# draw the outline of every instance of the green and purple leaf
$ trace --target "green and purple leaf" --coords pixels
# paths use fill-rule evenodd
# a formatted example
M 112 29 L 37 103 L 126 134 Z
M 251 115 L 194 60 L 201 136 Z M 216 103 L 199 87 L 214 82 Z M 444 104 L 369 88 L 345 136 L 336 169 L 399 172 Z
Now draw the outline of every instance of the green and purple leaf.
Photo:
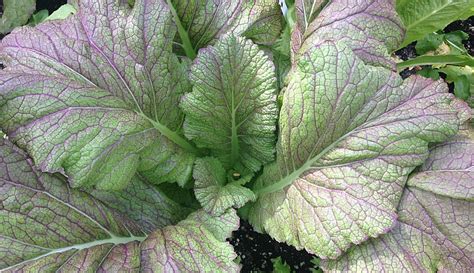
M 239 268 L 233 261 L 236 256 L 230 244 L 225 241 L 238 226 L 239 220 L 234 210 L 230 210 L 219 217 L 213 217 L 202 211 L 197 211 L 184 220 L 173 226 L 164 226 L 174 219 L 153 219 L 152 225 L 146 225 L 147 219 L 138 219 L 139 226 L 85 192 L 70 188 L 62 176 L 38 172 L 26 154 L 7 140 L 0 139 L 0 269 L 4 272 L 60 272 L 83 271 L 106 272 L 138 271 L 147 272 L 169 272 L 173 270 L 181 272 L 237 272 Z M 138 186 L 129 190 L 131 201 L 147 198 L 141 196 L 151 193 L 137 193 L 143 189 Z M 137 209 L 132 205 L 121 210 L 135 218 Z M 160 203 L 155 208 L 164 209 L 170 203 L 158 198 L 153 198 Z M 148 236 L 144 233 L 149 227 L 154 228 Z M 151 215 L 144 209 L 143 214 Z M 161 212 L 160 217 L 167 213 Z
M 474 266 L 474 224 L 472 220 L 474 216 L 474 131 L 472 127 L 468 130 L 462 131 L 458 136 L 446 142 L 431 147 L 429 157 L 419 170 L 410 176 L 398 207 L 398 219 L 394 227 L 389 233 L 368 241 L 361 245 L 352 247 L 348 252 L 336 261 L 325 261 L 322 266 L 329 272 L 359 272 L 363 269 L 368 271 L 381 272 L 470 272 Z
M 259 198 L 250 211 L 250 222 L 276 239 L 325 258 L 337 258 L 353 244 L 359 244 L 371 237 L 376 237 L 389 231 L 396 223 L 396 211 L 407 177 L 414 168 L 422 163 L 428 155 L 428 143 L 443 141 L 456 134 L 460 124 L 472 116 L 469 107 L 449 94 L 447 85 L 441 81 L 435 82 L 419 77 L 413 77 L 404 82 L 392 69 L 395 65 L 389 56 L 389 51 L 397 47 L 403 33 L 392 4 L 381 0 L 353 2 L 342 0 L 332 2 L 309 27 L 289 76 L 279 120 L 279 138 L 277 146 L 277 162 L 265 168 L 263 175 L 258 179 L 255 189 Z
M 0 125 L 12 140 L 31 155 L 35 163 L 42 171 L 64 173 L 73 187 L 96 187 L 100 189 L 124 189 L 139 167 L 148 174 L 170 172 L 169 170 L 152 170 L 158 168 L 166 168 L 176 163 L 158 162 L 154 165 L 140 154 L 148 147 L 155 150 L 177 150 L 189 147 L 176 131 L 180 128 L 183 116 L 178 106 L 179 99 L 190 87 L 186 79 L 186 69 L 172 53 L 172 44 L 176 30 L 169 9 L 162 0 L 137 1 L 131 10 L 128 5 L 120 6 L 114 0 L 80 1 L 78 13 L 64 20 L 47 22 L 36 27 L 19 29 L 3 39 L 0 45 L 0 57 L 4 62 L 6 68 L 0 72 Z M 182 181 L 190 177 L 190 171 L 179 176 L 175 173 L 168 179 Z M 192 159 L 184 161 L 188 170 L 192 169 Z M 162 161 L 173 161 L 170 155 Z M 142 166 L 142 158 L 146 163 L 146 167 Z M 178 166 L 182 171 L 186 166 Z M 160 134 L 168 138 L 163 140 Z M 180 155 L 186 151 L 177 151 Z

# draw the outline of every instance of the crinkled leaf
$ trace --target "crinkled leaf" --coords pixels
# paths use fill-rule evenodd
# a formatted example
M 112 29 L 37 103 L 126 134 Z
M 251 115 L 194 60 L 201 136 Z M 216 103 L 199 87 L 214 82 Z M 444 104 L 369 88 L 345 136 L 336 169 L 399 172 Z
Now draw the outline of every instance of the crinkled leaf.
M 154 231 L 146 238 L 142 230 L 173 221 L 168 219 L 148 221 L 149 213 L 147 209 L 143 210 L 144 215 L 137 219 L 141 227 L 107 207 L 89 194 L 69 187 L 62 176 L 38 172 L 32 162 L 22 151 L 7 140 L 0 139 L 0 227 L 0 268 L 5 272 L 69 272 L 73 271 L 88 272 L 136 272 L 140 270 L 144 272 L 169 272 L 171 268 L 179 272 L 237 272 L 239 268 L 233 261 L 236 256 L 230 244 L 225 241 L 239 225 L 239 219 L 233 209 L 218 217 L 213 217 L 202 211 L 196 212 L 174 226 L 167 226 Z M 138 200 L 163 202 L 161 197 L 153 196 L 151 192 L 138 193 L 148 186 L 139 183 L 126 190 L 131 194 L 127 199 L 130 203 Z M 137 209 L 134 205 L 125 205 L 121 210 L 135 218 Z M 116 194 L 117 206 L 124 205 L 124 199 Z M 155 209 L 163 209 L 162 204 L 156 204 Z
M 400 47 L 404 47 L 414 41 L 422 39 L 425 35 L 442 29 L 450 23 L 456 20 L 468 18 L 470 16 L 474 15 L 474 0 L 397 0 L 396 8 L 406 28 L 407 32 L 404 40 Z
M 234 35 L 243 35 L 258 44 L 270 45 L 278 38 L 283 27 L 283 16 L 278 2 L 273 0 L 242 0 L 241 12 L 233 23 L 231 28 Z
M 370 240 L 359 246 L 355 246 L 346 254 L 336 261 L 326 261 L 324 267 L 330 272 L 360 272 L 360 268 L 373 272 L 470 272 L 474 266 L 474 201 L 474 129 L 469 132 L 464 132 L 455 138 L 446 142 L 433 147 L 427 160 L 418 172 L 414 173 L 409 179 L 398 209 L 398 222 L 390 233 L 375 239 Z
M 470 110 L 466 105 L 449 94 L 446 84 L 419 77 L 412 77 L 405 82 L 395 73 L 383 67 L 364 64 L 367 55 L 360 52 L 357 45 L 362 43 L 359 33 L 355 33 L 354 44 L 350 45 L 350 37 L 321 41 L 330 25 L 326 25 L 321 34 L 316 30 L 307 38 L 289 75 L 289 83 L 284 95 L 279 123 L 280 131 L 277 147 L 277 162 L 265 169 L 256 186 L 259 199 L 250 212 L 250 220 L 256 227 L 264 230 L 279 241 L 284 241 L 300 249 L 304 248 L 321 257 L 336 258 L 352 244 L 358 244 L 372 237 L 385 233 L 394 225 L 397 205 L 408 174 L 427 157 L 429 142 L 442 141 L 456 133 L 460 124 L 470 116 Z M 386 24 L 394 25 L 395 18 L 386 16 L 393 13 L 393 6 L 381 1 L 365 1 L 347 11 L 362 18 L 376 18 L 378 27 L 365 29 L 377 32 Z M 321 13 L 320 18 L 328 18 L 332 14 L 338 29 L 349 29 L 343 23 L 354 25 L 353 19 L 350 15 L 332 12 L 337 8 L 347 4 L 347 0 L 334 1 Z M 365 31 L 366 40 L 380 52 L 387 39 L 382 40 L 375 46 L 377 39 L 371 36 L 373 32 Z M 387 59 L 379 58 L 380 64 L 388 64 Z M 349 35 L 344 31 L 340 35 Z M 313 23 L 319 24 L 317 18 Z
M 0 33 L 6 33 L 10 31 L 14 28 L 26 24 L 28 20 L 35 10 L 36 8 L 36 0 L 5 0 L 1 3 L 3 3 L 3 14 L 0 20 Z
M 261 165 L 273 159 L 277 116 L 276 95 L 276 80 L 274 72 L 274 66 L 259 48 L 249 40 L 231 36 L 217 42 L 217 44 L 200 51 L 199 55 L 192 67 L 190 79 L 193 84 L 193 91 L 185 95 L 180 105 L 186 115 L 184 127 L 186 136 L 195 142 L 197 146 L 210 149 L 212 155 L 220 159 L 226 169 L 235 168 L 240 171 L 250 170 L 255 171 L 259 169 Z
M 195 182 L 194 190 L 196 197 L 207 212 L 213 215 L 219 216 L 231 207 L 239 208 L 246 204 L 249 201 L 255 201 L 255 194 L 249 189 L 241 185 L 239 180 L 228 183 L 227 175 L 225 170 L 219 161 L 214 158 L 208 157 L 206 158 L 198 159 L 195 164 L 193 175 Z
M 178 129 L 182 121 L 182 114 L 177 106 L 181 96 L 188 88 L 184 68 L 172 53 L 172 40 L 176 31 L 168 8 L 161 0 L 137 1 L 133 9 L 119 5 L 113 0 L 82 0 L 78 13 L 64 20 L 47 22 L 36 27 L 19 29 L 2 40 L 0 46 L 0 55 L 7 67 L 0 72 L 0 125 L 18 145 L 28 151 L 42 171 L 66 173 L 73 187 L 94 185 L 102 189 L 120 189 L 125 187 L 140 165 L 140 154 L 145 147 L 158 145 L 169 146 L 174 144 L 163 144 L 150 120 L 162 127 L 160 132 L 166 132 L 171 141 L 184 140 L 171 130 Z M 169 167 L 173 164 L 160 162 L 161 166 Z
M 8 272 L 20 272 L 59 271 L 82 270 L 89 269 L 103 271 L 114 264 L 115 269 L 128 270 L 139 269 L 139 260 L 132 258 L 135 254 L 139 254 L 139 241 L 144 239 L 142 231 L 129 221 L 119 216 L 89 195 L 83 192 L 69 188 L 63 179 L 37 171 L 25 154 L 7 140 L 0 139 L 0 209 L 0 268 Z
M 376 66 L 383 66 L 395 70 L 395 65 L 391 57 L 391 52 L 394 51 L 402 40 L 404 32 L 401 22 L 393 8 L 392 1 L 382 1 L 380 0 L 368 1 L 337 0 L 339 1 L 333 1 L 324 9 L 307 29 L 302 40 L 302 46 L 306 48 L 299 51 L 303 54 L 313 45 L 326 40 L 333 40 L 346 43 L 353 51 L 356 55 L 366 63 Z
M 138 176 L 134 176 L 127 188 L 121 191 L 103 191 L 95 190 L 91 192 L 93 196 L 104 203 L 109 207 L 114 209 L 120 212 L 136 222 L 147 232 L 170 225 L 175 224 L 181 220 L 185 219 L 187 215 L 191 213 L 191 210 L 180 205 L 166 196 L 164 193 L 157 188 Z
M 239 272 L 240 266 L 233 261 L 237 256 L 234 252 L 232 246 L 224 240 L 230 235 L 232 231 L 238 228 L 239 223 L 239 219 L 234 210 L 230 210 L 219 218 L 208 217 L 204 211 L 199 211 L 192 214 L 186 219 L 174 226 L 170 226 L 157 231 L 150 234 L 148 238 L 141 244 L 142 252 L 141 256 L 142 260 L 141 270 L 144 272 Z

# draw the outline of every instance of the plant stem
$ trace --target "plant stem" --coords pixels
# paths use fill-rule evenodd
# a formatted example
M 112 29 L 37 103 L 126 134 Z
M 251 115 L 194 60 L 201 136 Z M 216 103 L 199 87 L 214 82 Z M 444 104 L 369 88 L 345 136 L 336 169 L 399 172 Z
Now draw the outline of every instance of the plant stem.
M 262 188 L 252 188 L 253 191 L 257 197 L 263 195 L 261 194 L 266 194 L 274 192 L 281 190 L 290 185 L 297 179 L 305 172 L 311 168 L 316 168 L 312 165 L 332 150 L 337 147 L 337 145 L 353 132 L 348 132 L 332 143 L 324 149 L 314 157 L 307 161 L 299 168 L 293 171 L 289 174 L 284 177 L 277 182 Z
M 409 60 L 397 63 L 397 68 L 399 71 L 409 67 L 424 65 L 449 65 L 447 64 L 454 65 L 463 66 L 465 65 L 474 66 L 474 60 L 472 57 L 464 55 L 439 55 L 437 56 L 422 56 Z
M 201 151 L 199 150 L 192 144 L 184 138 L 161 123 L 150 118 L 143 113 L 138 113 L 150 122 L 154 127 L 156 129 L 163 135 L 173 142 L 174 143 L 182 148 L 187 151 L 196 155 L 200 155 Z
M 167 3 L 170 9 L 178 29 L 178 32 L 182 42 L 184 50 L 187 56 L 188 57 L 192 60 L 194 60 L 195 59 L 197 55 L 195 50 L 192 45 L 191 41 L 187 32 L 184 28 L 176 11 L 172 3 L 171 4 L 171 0 L 167 0 Z

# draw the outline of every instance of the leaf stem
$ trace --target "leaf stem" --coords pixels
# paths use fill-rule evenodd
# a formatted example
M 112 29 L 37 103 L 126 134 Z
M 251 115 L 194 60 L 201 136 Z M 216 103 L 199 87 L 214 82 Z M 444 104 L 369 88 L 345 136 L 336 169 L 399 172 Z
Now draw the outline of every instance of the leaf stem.
M 153 126 L 156 129 L 163 135 L 166 137 L 174 143 L 182 148 L 187 151 L 196 155 L 201 155 L 201 151 L 199 150 L 191 143 L 178 134 L 159 122 L 152 119 L 147 116 L 143 113 L 138 113 L 150 122 Z
M 257 197 L 261 196 L 262 194 L 266 194 L 278 191 L 283 189 L 287 186 L 291 185 L 298 177 L 311 168 L 316 168 L 312 165 L 332 150 L 342 141 L 350 134 L 354 132 L 349 132 L 339 138 L 324 149 L 314 157 L 309 160 L 299 168 L 293 171 L 289 174 L 284 177 L 277 182 L 262 188 L 252 188 L 253 191 Z
M 167 0 L 167 3 L 173 16 L 175 22 L 177 26 L 179 35 L 181 39 L 184 50 L 187 56 L 188 57 L 192 60 L 194 60 L 195 59 L 197 55 L 195 50 L 192 45 L 191 41 L 187 32 L 184 28 L 178 15 L 172 3 L 171 4 L 171 0 Z
M 462 66 L 467 65 L 474 66 L 474 58 L 464 55 L 438 55 L 436 56 L 422 56 L 409 60 L 397 63 L 397 70 L 402 70 L 408 67 L 418 66 L 423 65 L 437 65 L 435 64 L 444 65 L 449 65 L 447 64 Z

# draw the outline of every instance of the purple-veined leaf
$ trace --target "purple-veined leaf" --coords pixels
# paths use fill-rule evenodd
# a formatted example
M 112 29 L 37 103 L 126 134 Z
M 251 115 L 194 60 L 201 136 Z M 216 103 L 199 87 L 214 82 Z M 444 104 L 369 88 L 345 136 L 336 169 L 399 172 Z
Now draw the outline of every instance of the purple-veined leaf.
M 239 220 L 234 210 L 230 210 L 219 217 L 213 217 L 202 211 L 197 211 L 184 220 L 172 226 L 168 225 L 155 229 L 147 237 L 144 231 L 148 231 L 148 226 L 143 226 L 143 219 L 139 219 L 140 226 L 105 205 L 87 193 L 69 187 L 62 176 L 38 172 L 25 153 L 6 139 L 0 139 L 0 269 L 4 272 L 69 272 L 74 271 L 91 272 L 168 272 L 172 269 L 181 272 L 237 272 L 239 268 L 233 261 L 236 256 L 230 244 L 225 241 L 238 226 Z M 135 217 L 133 206 L 123 209 L 128 214 Z M 132 201 L 150 193 L 143 193 L 128 199 Z M 163 225 L 167 224 L 170 219 L 161 219 Z M 138 186 L 134 188 L 135 192 L 141 190 Z M 162 203 L 155 208 L 163 208 Z
M 373 0 L 356 1 L 334 0 L 308 28 L 309 33 L 299 51 L 289 76 L 279 120 L 280 129 L 276 163 L 266 167 L 255 188 L 259 198 L 250 211 L 250 220 L 254 226 L 269 233 L 275 239 L 289 243 L 299 249 L 303 248 L 324 258 L 337 258 L 353 244 L 359 244 L 371 237 L 376 237 L 387 232 L 395 223 L 397 206 L 408 174 L 428 156 L 428 143 L 443 141 L 457 132 L 458 128 L 471 114 L 466 104 L 456 99 L 448 91 L 446 84 L 440 81 L 436 82 L 418 77 L 413 77 L 403 82 L 399 75 L 389 70 L 394 64 L 390 61 L 388 51 L 396 47 L 395 42 L 400 42 L 403 31 L 400 27 L 391 1 Z M 387 32 L 391 36 L 381 39 Z M 365 24 L 358 29 L 356 24 Z
M 177 131 L 181 125 L 183 116 L 178 106 L 179 99 L 189 88 L 186 78 L 186 69 L 172 53 L 172 44 L 176 31 L 169 8 L 162 0 L 136 1 L 133 9 L 112 0 L 84 0 L 79 2 L 79 12 L 64 20 L 47 22 L 34 28 L 21 28 L 4 38 L 0 45 L 0 57 L 6 66 L 0 73 L 0 125 L 13 141 L 28 152 L 42 171 L 65 173 L 73 187 L 87 187 L 94 186 L 100 189 L 121 189 L 126 187 L 138 168 L 144 169 L 144 175 L 158 182 L 166 175 L 167 180 L 184 182 L 189 177 L 193 159 L 181 149 L 193 149 Z M 154 151 L 170 150 L 173 154 L 156 160 L 140 154 L 148 147 Z M 185 172 L 169 170 L 172 166 Z
M 337 260 L 323 262 L 323 267 L 329 272 L 360 272 L 364 270 L 372 272 L 470 272 L 474 267 L 474 224 L 472 220 L 474 216 L 474 130 L 471 126 L 469 130 L 462 131 L 458 136 L 446 142 L 436 145 L 431 148 L 429 157 L 419 170 L 413 174 L 409 178 L 398 208 L 398 219 L 396 225 L 389 233 L 368 241 L 361 245 L 352 247 L 348 252 Z

